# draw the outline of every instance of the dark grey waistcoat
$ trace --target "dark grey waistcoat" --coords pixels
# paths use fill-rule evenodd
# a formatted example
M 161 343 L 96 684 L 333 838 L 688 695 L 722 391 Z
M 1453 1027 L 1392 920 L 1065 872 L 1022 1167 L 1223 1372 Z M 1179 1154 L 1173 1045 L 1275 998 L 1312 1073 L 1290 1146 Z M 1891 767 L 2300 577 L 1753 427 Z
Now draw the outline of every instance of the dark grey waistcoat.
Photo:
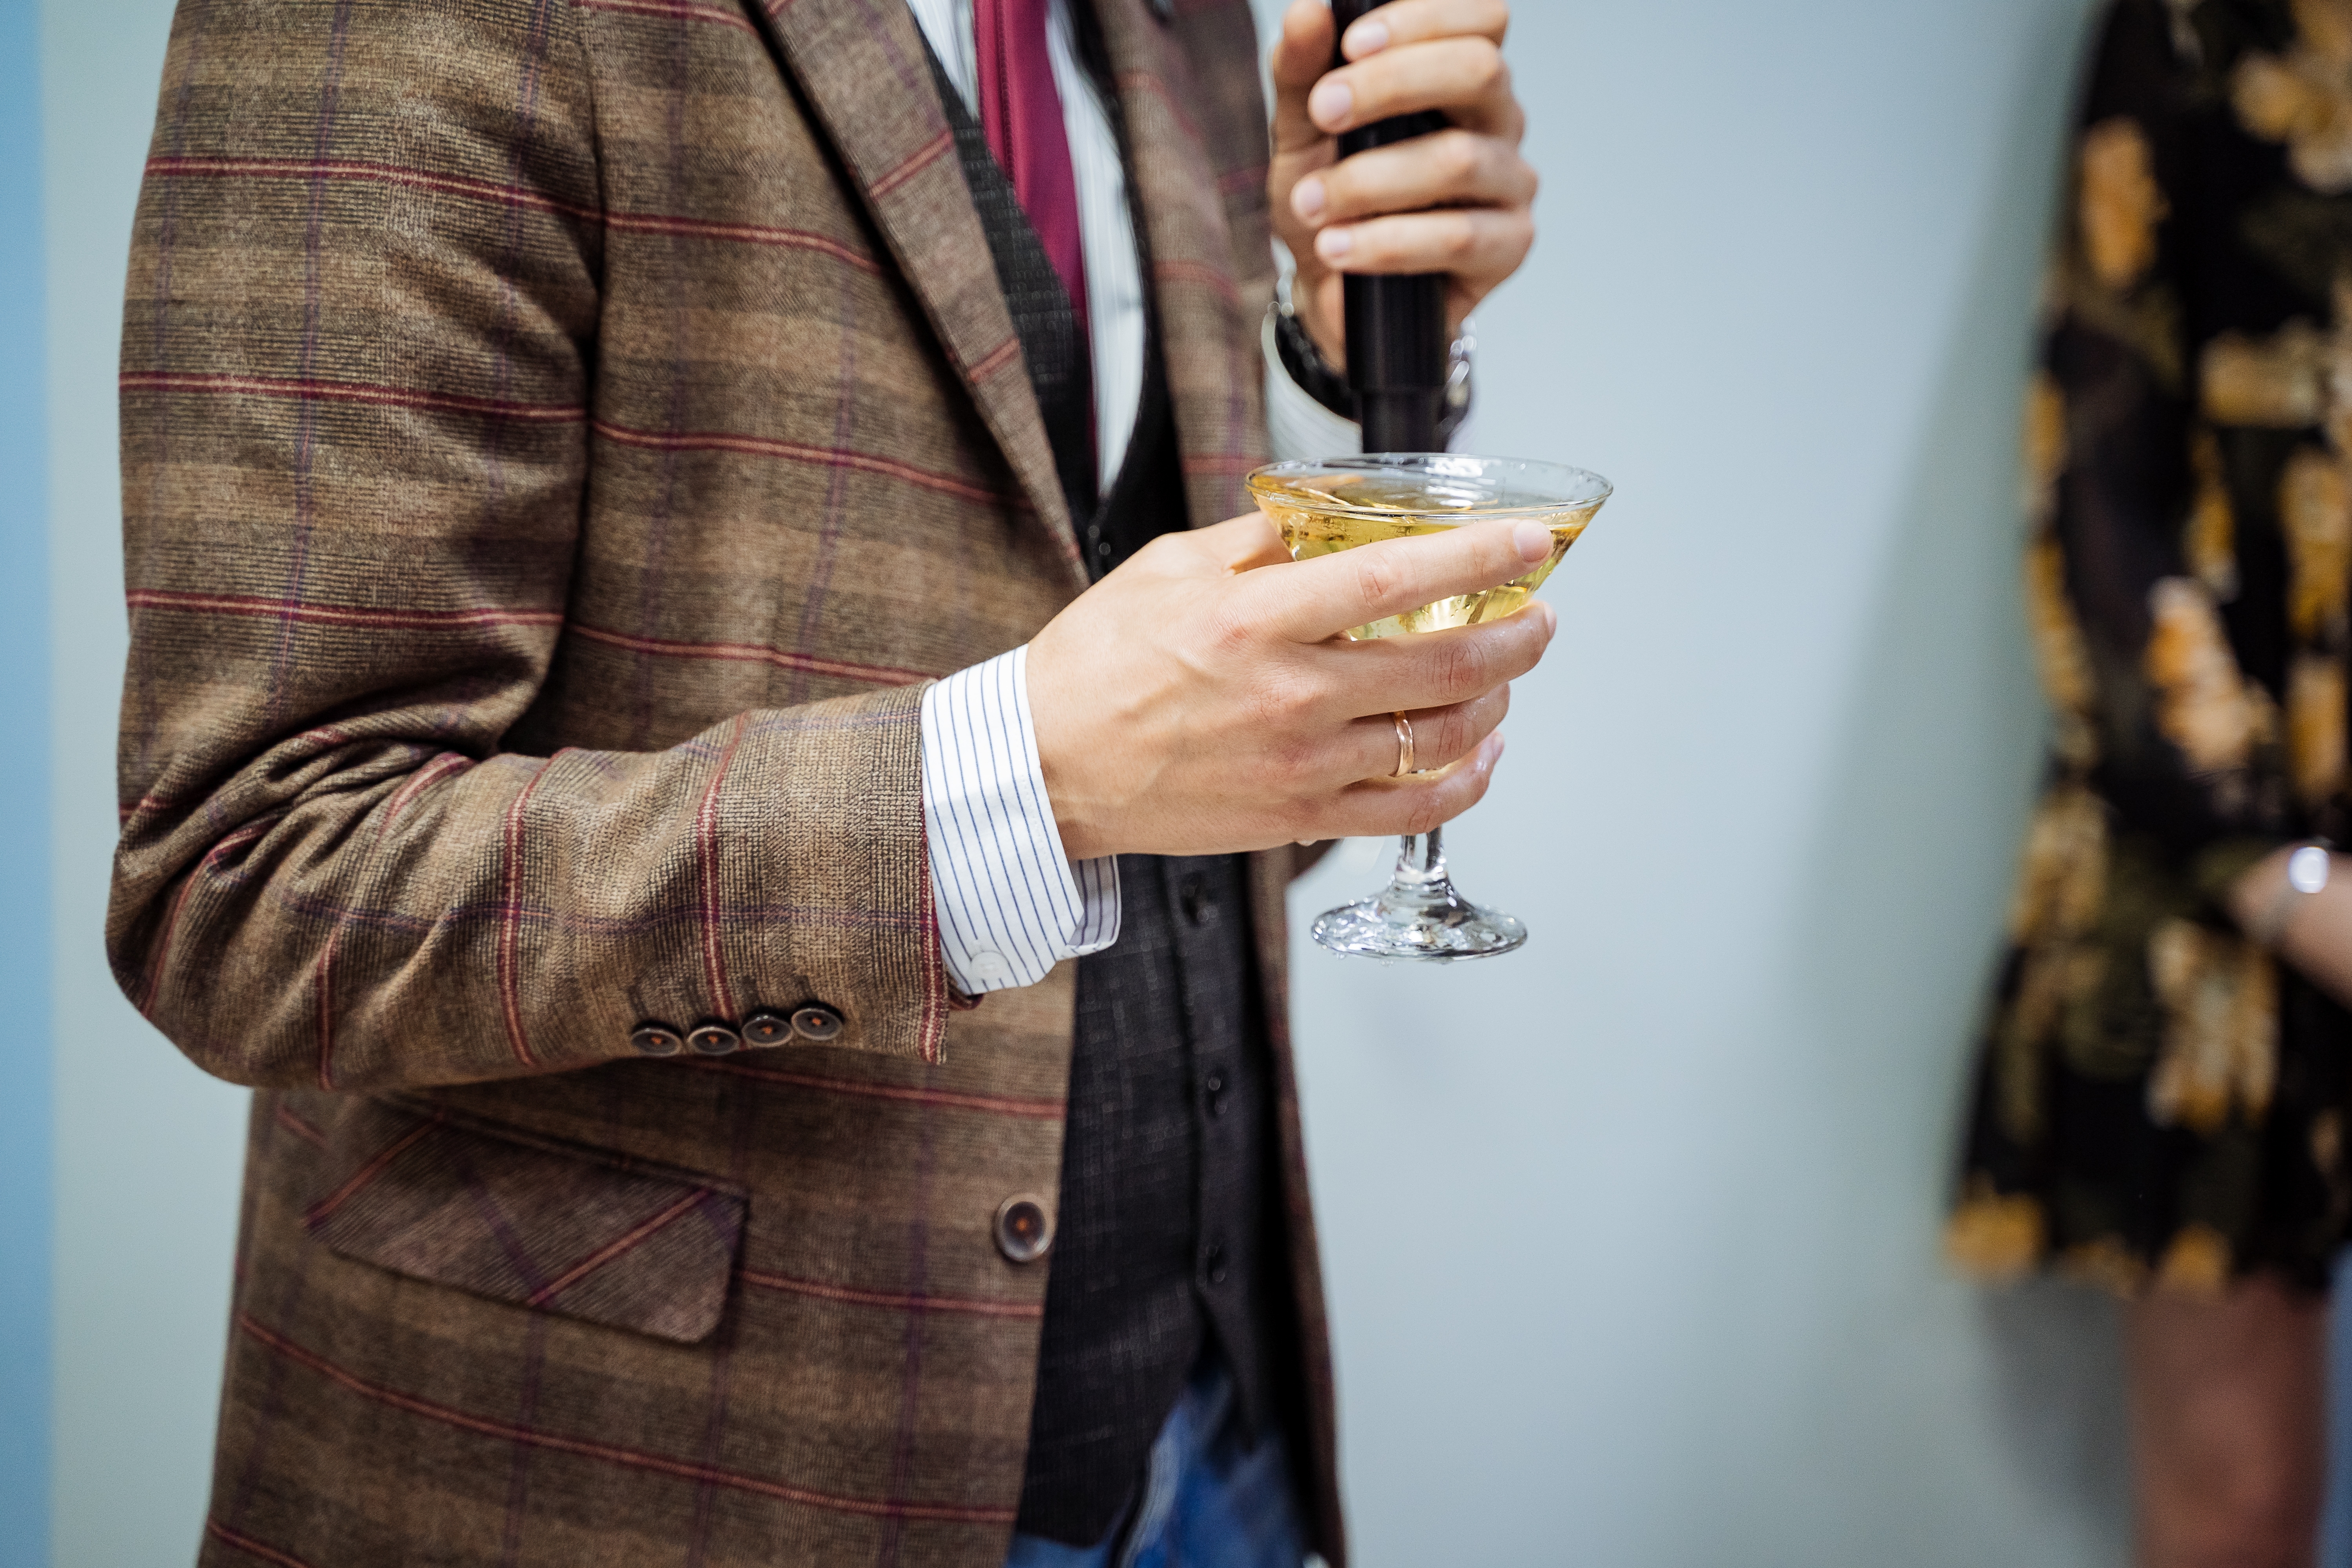
M 1242 1419 L 1257 1434 L 1287 1418 L 1297 1401 L 1279 1215 L 1270 1066 L 1254 970 L 1244 859 L 1121 858 L 1122 933 L 1112 949 L 1079 961 L 1076 1028 L 1059 1200 L 1019 1530 L 1076 1545 L 1100 1541 L 1135 1492 L 1150 1445 L 1198 1358 L 1213 1345 L 1234 1382 Z M 1088 348 L 1067 295 L 978 126 L 934 59 L 934 72 L 1055 447 L 1058 471 L 1096 576 L 1186 518 L 1177 434 L 1153 329 L 1136 431 L 1109 496 L 1097 496 Z

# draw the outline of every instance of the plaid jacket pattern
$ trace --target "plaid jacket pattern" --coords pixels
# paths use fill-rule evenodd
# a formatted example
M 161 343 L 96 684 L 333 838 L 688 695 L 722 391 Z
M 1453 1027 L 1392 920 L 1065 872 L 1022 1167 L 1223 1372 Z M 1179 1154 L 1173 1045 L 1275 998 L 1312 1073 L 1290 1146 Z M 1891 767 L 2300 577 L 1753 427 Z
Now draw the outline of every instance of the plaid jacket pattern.
M 1086 582 L 1039 414 L 910 15 L 887 0 L 182 0 L 129 272 L 121 391 L 131 655 L 121 719 L 122 826 L 108 941 L 124 990 L 185 1053 L 256 1096 L 206 1563 L 349 1568 L 397 1564 L 996 1564 L 1015 1515 L 1047 1262 L 1014 1265 L 993 1244 L 1000 1205 L 1055 1194 L 1072 1023 L 1071 971 L 959 1010 L 939 963 L 918 780 L 920 684 L 1025 641 Z M 1244 0 L 1097 0 L 1126 121 L 1194 521 L 1244 510 L 1239 478 L 1265 456 L 1255 329 L 1270 288 L 1264 108 Z M 1283 855 L 1255 870 L 1258 965 L 1274 1026 L 1319 1546 L 1339 1555 L 1328 1365 L 1284 1016 Z M 682 1030 L 816 1003 L 843 1019 L 835 1040 L 648 1060 L 631 1037 L 648 1020 Z

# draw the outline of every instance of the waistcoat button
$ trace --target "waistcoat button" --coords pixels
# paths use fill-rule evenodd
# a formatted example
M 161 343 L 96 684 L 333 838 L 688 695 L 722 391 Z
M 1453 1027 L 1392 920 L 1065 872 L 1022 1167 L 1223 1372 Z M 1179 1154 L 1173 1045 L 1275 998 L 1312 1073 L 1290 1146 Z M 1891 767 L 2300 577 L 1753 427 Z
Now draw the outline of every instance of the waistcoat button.
M 836 1010 L 821 1003 L 811 1003 L 797 1009 L 791 1016 L 792 1030 L 803 1039 L 812 1044 L 826 1044 L 838 1037 L 845 1026 L 843 1016 Z
M 684 1042 L 678 1033 L 666 1025 L 649 1023 L 640 1026 L 631 1034 L 630 1040 L 633 1047 L 645 1056 L 657 1058 L 676 1056 L 684 1048 Z
M 1054 1221 L 1040 1199 L 1024 1194 L 1008 1199 L 998 1209 L 993 1225 L 996 1245 L 1004 1258 L 1017 1264 L 1026 1264 L 1044 1257 L 1053 1245 Z
M 698 1054 L 715 1057 L 732 1053 L 741 1046 L 741 1037 L 731 1028 L 723 1024 L 714 1022 L 702 1025 L 688 1034 L 687 1044 Z
M 741 1033 L 745 1045 L 756 1047 L 768 1047 L 780 1045 L 791 1038 L 793 1032 L 790 1017 L 774 1010 L 762 1008 L 750 1015 L 742 1023 Z
M 1211 1285 L 1222 1285 L 1230 1278 L 1225 1251 L 1222 1245 L 1213 1243 L 1205 1250 L 1203 1257 L 1203 1271 Z

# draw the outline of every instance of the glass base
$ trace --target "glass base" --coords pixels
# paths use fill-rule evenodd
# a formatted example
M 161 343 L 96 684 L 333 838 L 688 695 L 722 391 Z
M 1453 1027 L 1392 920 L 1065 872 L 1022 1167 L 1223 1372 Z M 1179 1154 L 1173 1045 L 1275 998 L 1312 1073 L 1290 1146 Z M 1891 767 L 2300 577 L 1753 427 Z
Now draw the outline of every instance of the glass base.
M 1524 923 L 1509 914 L 1481 909 L 1461 899 L 1447 880 L 1432 884 L 1393 884 L 1380 894 L 1328 910 L 1316 921 L 1310 931 L 1316 942 L 1335 952 L 1389 960 L 1446 962 L 1497 955 L 1517 950 L 1528 940 Z

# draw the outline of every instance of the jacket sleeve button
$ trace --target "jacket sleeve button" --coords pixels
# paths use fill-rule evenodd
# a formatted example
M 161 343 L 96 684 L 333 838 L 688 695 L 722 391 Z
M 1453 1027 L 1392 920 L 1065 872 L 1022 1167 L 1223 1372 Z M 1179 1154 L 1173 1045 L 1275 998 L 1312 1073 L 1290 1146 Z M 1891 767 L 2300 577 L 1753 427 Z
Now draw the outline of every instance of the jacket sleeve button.
M 648 1023 L 641 1026 L 631 1034 L 630 1040 L 633 1047 L 642 1055 L 656 1058 L 677 1056 L 684 1047 L 684 1041 L 677 1031 L 665 1025 L 655 1023 Z
M 747 1046 L 764 1048 L 782 1045 L 791 1038 L 793 1031 L 791 1019 L 785 1015 L 772 1009 L 763 1008 L 750 1015 L 743 1022 L 741 1028 L 742 1039 Z
M 701 1025 L 687 1036 L 687 1043 L 695 1051 L 704 1056 L 716 1057 L 730 1054 L 739 1048 L 742 1042 L 736 1031 L 723 1024 L 713 1022 Z
M 792 1030 L 803 1040 L 814 1044 L 829 1044 L 842 1034 L 845 1026 L 843 1016 L 835 1009 L 821 1003 L 810 1003 L 799 1008 L 791 1016 Z
M 1006 1199 L 995 1215 L 994 1232 L 998 1250 L 1009 1260 L 1016 1264 L 1026 1264 L 1043 1258 L 1052 1247 L 1055 1230 L 1052 1215 L 1040 1199 L 1025 1194 Z

